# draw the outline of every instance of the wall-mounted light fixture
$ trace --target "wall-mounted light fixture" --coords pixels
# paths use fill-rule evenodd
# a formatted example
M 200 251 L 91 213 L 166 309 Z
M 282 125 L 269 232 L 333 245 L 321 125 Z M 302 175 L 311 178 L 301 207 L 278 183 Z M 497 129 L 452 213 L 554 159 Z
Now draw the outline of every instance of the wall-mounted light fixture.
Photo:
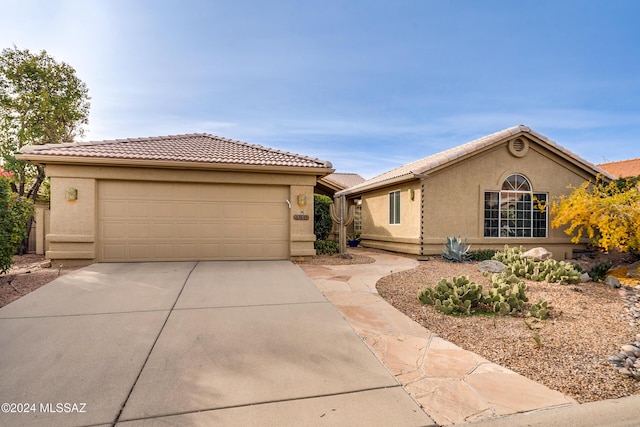
M 413 189 L 409 189 L 409 194 L 410 200 L 414 200 L 415 196 L 415 190 Z
M 77 189 L 71 187 L 66 189 L 66 196 L 65 196 L 67 201 L 73 201 L 77 200 L 77 197 L 78 193 Z
M 299 194 L 297 197 L 297 202 L 298 206 L 302 208 L 303 207 L 306 205 L 306 195 L 304 194 Z

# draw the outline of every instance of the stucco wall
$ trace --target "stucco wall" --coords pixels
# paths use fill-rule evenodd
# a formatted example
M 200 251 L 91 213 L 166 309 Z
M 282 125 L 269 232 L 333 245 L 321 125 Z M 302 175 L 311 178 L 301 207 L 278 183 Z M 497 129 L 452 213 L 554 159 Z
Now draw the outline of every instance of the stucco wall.
M 559 155 L 529 140 L 527 153 L 519 157 L 511 153 L 507 142 L 495 146 L 485 152 L 477 153 L 458 163 L 429 173 L 426 179 L 413 181 L 398 187 L 391 187 L 362 195 L 363 205 L 363 237 L 368 240 L 362 243 L 367 246 L 410 253 L 420 253 L 420 215 L 424 215 L 423 243 L 422 248 L 425 255 L 440 254 L 447 236 L 458 235 L 467 238 L 473 249 L 490 248 L 501 248 L 505 245 L 530 247 L 543 246 L 554 252 L 554 257 L 560 259 L 569 258 L 576 247 L 562 230 L 550 228 L 551 218 L 548 218 L 548 238 L 484 238 L 484 191 L 500 191 L 504 180 L 511 174 L 521 174 L 528 178 L 535 192 L 548 193 L 549 199 L 570 192 L 569 185 L 577 186 L 594 177 Z M 400 227 L 388 225 L 388 192 L 401 188 L 403 210 Z M 414 201 L 408 201 L 408 188 L 413 188 L 416 195 Z M 423 209 L 421 211 L 420 194 L 421 184 L 424 189 Z
M 313 231 L 313 191 L 316 181 L 315 175 L 276 173 L 263 173 L 251 171 L 224 171 L 95 166 L 67 165 L 46 165 L 46 173 L 51 179 L 51 225 L 47 240 L 50 246 L 46 254 L 47 258 L 60 261 L 66 264 L 86 264 L 96 261 L 97 211 L 97 183 L 99 179 L 121 180 L 213 183 L 231 183 L 269 185 L 290 185 L 291 218 L 290 223 L 290 257 L 315 255 L 313 244 L 315 238 Z M 66 192 L 72 188 L 77 190 L 77 200 L 67 200 Z M 309 215 L 309 220 L 293 220 L 295 214 Z M 304 205 L 298 204 L 299 194 L 306 201 Z
M 410 253 L 419 253 L 420 233 L 421 199 L 420 185 L 418 181 L 401 184 L 362 195 L 362 238 L 364 246 L 388 250 Z M 400 191 L 400 224 L 389 224 L 389 192 Z

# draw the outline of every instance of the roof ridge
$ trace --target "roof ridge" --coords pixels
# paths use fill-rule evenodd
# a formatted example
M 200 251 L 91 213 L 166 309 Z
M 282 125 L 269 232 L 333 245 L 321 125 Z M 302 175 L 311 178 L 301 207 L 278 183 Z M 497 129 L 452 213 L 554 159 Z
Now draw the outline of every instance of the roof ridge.
M 333 167 L 331 162 L 312 157 L 227 138 L 206 133 L 191 133 L 185 134 L 92 141 L 70 142 L 59 144 L 33 145 L 21 147 L 21 154 L 54 155 L 75 155 L 83 157 L 98 157 L 102 156 L 118 158 L 145 159 L 162 159 L 204 162 L 273 165 L 297 165 L 329 168 Z M 195 152 L 192 147 L 199 147 Z
M 347 190 L 351 191 L 372 186 L 380 185 L 386 182 L 391 181 L 418 174 L 423 174 L 437 167 L 457 160 L 462 157 L 499 142 L 510 138 L 521 133 L 526 133 L 537 138 L 541 141 L 556 149 L 595 172 L 601 173 L 606 176 L 612 175 L 586 160 L 545 136 L 535 131 L 528 126 L 521 124 L 492 133 L 462 144 L 397 167 L 378 175 L 352 187 Z

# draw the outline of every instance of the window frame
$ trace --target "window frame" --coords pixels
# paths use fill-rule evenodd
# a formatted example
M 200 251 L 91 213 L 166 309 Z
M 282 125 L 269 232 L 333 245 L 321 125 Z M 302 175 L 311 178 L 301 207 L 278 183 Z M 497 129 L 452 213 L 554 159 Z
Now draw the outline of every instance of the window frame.
M 533 187 L 528 179 L 523 174 L 513 173 L 504 179 L 501 190 L 484 191 L 483 226 L 483 238 L 504 238 L 508 239 L 519 238 L 548 238 L 548 209 L 541 211 L 539 207 L 541 201 L 548 202 L 549 198 L 548 193 L 538 192 L 533 191 Z
M 389 225 L 401 225 L 401 191 L 399 190 L 389 191 Z
M 360 202 L 355 204 L 354 215 L 353 225 L 354 227 L 354 233 L 357 234 L 361 234 L 362 232 L 362 208 L 361 199 Z

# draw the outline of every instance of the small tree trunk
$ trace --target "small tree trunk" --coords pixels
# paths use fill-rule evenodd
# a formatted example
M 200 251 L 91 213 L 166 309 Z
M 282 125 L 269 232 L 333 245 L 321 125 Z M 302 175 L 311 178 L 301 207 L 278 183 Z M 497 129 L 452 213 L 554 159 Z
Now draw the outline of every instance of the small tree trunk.
M 33 216 L 27 221 L 26 232 L 26 236 L 23 240 L 18 247 L 17 251 L 17 255 L 23 255 L 27 253 L 28 253 L 29 245 L 29 238 L 34 220 Z

